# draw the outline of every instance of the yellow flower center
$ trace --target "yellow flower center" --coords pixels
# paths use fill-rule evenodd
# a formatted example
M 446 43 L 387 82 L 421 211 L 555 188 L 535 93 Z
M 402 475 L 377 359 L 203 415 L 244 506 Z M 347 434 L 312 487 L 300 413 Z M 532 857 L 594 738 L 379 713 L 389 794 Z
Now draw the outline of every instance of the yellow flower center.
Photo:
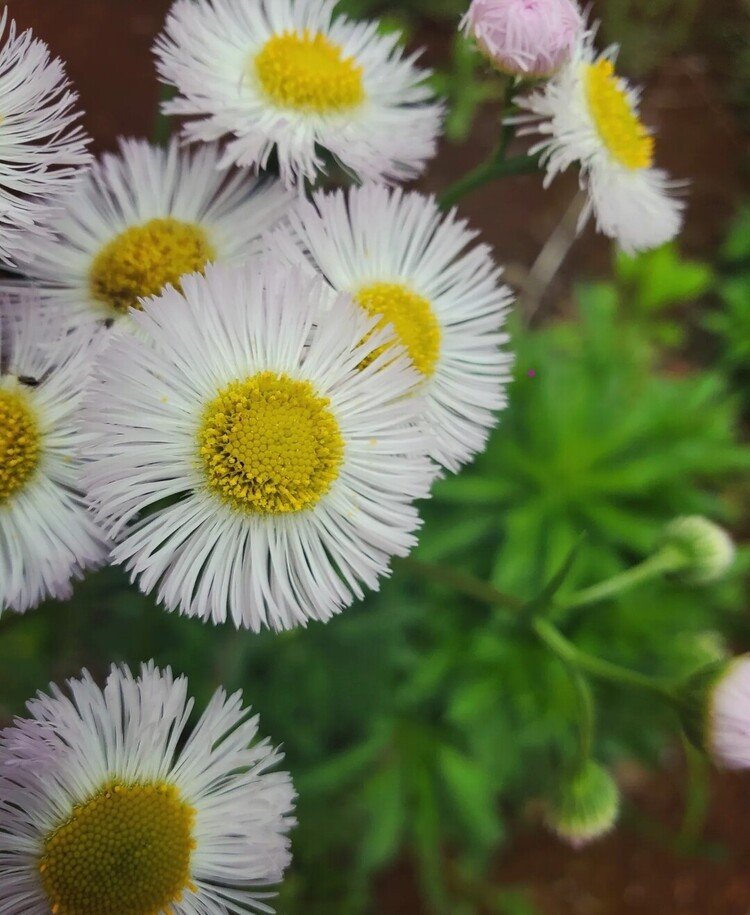
M 313 34 L 306 30 L 301 34 L 289 31 L 274 36 L 267 41 L 252 63 L 255 73 L 266 96 L 278 107 L 322 114 L 350 110 L 364 102 L 363 69 L 352 57 L 345 57 L 342 49 L 322 34 Z
M 37 421 L 26 396 L 21 389 L 0 389 L 0 505 L 23 487 L 35 471 L 39 463 L 41 438 Z
M 93 298 L 118 313 L 125 313 L 131 308 L 140 308 L 138 298 L 158 295 L 168 283 L 180 289 L 179 279 L 189 273 L 200 272 L 217 256 L 205 230 L 197 225 L 167 217 L 153 219 L 142 225 L 130 227 L 104 246 L 93 261 L 89 277 L 90 290 Z
M 434 373 L 440 353 L 441 339 L 441 328 L 429 301 L 399 283 L 375 283 L 361 288 L 355 297 L 359 304 L 371 316 L 383 316 L 377 327 L 391 325 L 399 342 L 403 345 L 415 366 L 423 376 L 429 377 Z M 381 347 L 365 361 L 365 365 L 373 360 L 385 347 Z
M 39 863 L 40 876 L 53 915 L 159 915 L 180 899 L 186 889 L 194 889 L 190 879 L 190 863 L 195 844 L 193 837 L 195 810 L 182 801 L 177 788 L 167 784 L 124 785 L 116 782 L 108 785 L 88 801 L 74 809 L 69 819 L 47 836 Z
M 315 505 L 328 491 L 338 475 L 344 455 L 345 444 L 337 421 L 329 407 L 329 399 L 318 396 L 310 382 L 297 380 L 268 371 L 227 385 L 205 409 L 199 434 L 199 448 L 209 488 L 235 508 L 249 513 L 276 514 L 300 511 Z
M 606 58 L 585 67 L 585 86 L 588 103 L 597 130 L 604 144 L 614 158 L 628 169 L 637 170 L 651 167 L 654 162 L 654 139 L 639 117 L 615 72 L 613 63 Z

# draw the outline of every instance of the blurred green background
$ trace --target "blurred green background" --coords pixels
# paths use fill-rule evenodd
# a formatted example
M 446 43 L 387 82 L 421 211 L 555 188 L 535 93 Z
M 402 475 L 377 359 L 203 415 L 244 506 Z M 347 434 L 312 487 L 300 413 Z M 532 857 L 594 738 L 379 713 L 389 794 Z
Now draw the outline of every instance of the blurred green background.
M 413 913 L 588 915 L 629 913 L 746 915 L 750 905 L 745 869 L 747 782 L 714 787 L 720 817 L 708 827 L 717 843 L 684 845 L 670 801 L 684 775 L 674 747 L 674 722 L 646 697 L 600 687 L 597 755 L 615 769 L 628 798 L 623 837 L 576 859 L 541 833 L 535 802 L 550 787 L 574 742 L 576 701 L 563 668 L 486 607 L 415 579 L 399 565 L 382 590 L 329 624 L 278 636 L 246 634 L 171 617 L 134 592 L 115 569 L 96 574 L 80 586 L 73 601 L 0 622 L 0 720 L 10 718 L 37 689 L 87 667 L 102 676 L 111 661 L 157 660 L 188 676 L 201 703 L 218 686 L 242 688 L 262 719 L 262 730 L 283 745 L 300 794 L 294 865 L 279 902 L 281 913 Z M 522 295 L 511 328 L 518 361 L 510 402 L 486 453 L 465 473 L 440 483 L 425 510 L 419 557 L 471 570 L 517 596 L 530 597 L 544 586 L 584 531 L 588 537 L 565 587 L 569 591 L 597 581 L 649 555 L 664 523 L 679 514 L 701 513 L 729 526 L 741 544 L 748 534 L 750 377 L 750 209 L 745 205 L 750 78 L 748 7 L 728 0 L 601 0 L 602 40 L 622 42 L 622 70 L 646 83 L 646 110 L 664 138 L 659 157 L 681 177 L 693 177 L 688 225 L 682 242 L 637 259 L 617 257 L 603 240 L 587 232 L 553 277 L 531 264 L 551 233 L 564 251 L 573 243 L 569 209 L 574 180 L 545 195 L 537 178 L 525 178 L 466 200 L 465 211 L 493 244 Z M 69 60 L 98 149 L 110 146 L 117 133 L 150 133 L 158 92 L 148 51 L 167 2 L 17 0 L 10 10 Z M 670 582 L 656 583 L 570 619 L 567 634 L 587 650 L 653 673 L 686 673 L 729 650 L 750 650 L 747 590 L 748 550 L 741 548 L 736 569 L 722 585 L 698 591 Z M 410 44 L 426 45 L 437 88 L 450 100 L 447 140 L 422 187 L 436 191 L 484 156 L 496 133 L 502 84 L 455 33 L 465 5 L 457 0 L 349 0 L 341 5 L 354 15 L 383 15 L 386 27 L 402 27 Z M 694 813 L 706 784 L 694 778 L 691 800 Z

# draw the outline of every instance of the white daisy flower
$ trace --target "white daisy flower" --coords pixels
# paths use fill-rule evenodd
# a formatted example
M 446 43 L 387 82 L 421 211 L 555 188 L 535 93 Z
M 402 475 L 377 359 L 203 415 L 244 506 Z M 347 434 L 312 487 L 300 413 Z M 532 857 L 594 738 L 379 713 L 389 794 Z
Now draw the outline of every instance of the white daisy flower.
M 69 695 L 53 685 L 50 696 L 42 693 L 28 703 L 29 718 L 18 719 L 0 737 L 0 912 L 29 915 L 115 913 L 134 915 L 222 915 L 226 913 L 273 912 L 266 901 L 271 894 L 265 888 L 280 881 L 291 857 L 286 834 L 292 826 L 293 788 L 288 773 L 269 772 L 283 757 L 266 741 L 256 742 L 258 719 L 242 707 L 241 693 L 228 697 L 219 689 L 192 731 L 186 727 L 194 704 L 187 694 L 187 681 L 151 665 L 144 665 L 137 680 L 127 668 L 113 668 L 102 691 L 87 673 L 68 682 Z
M 513 295 L 500 281 L 501 274 L 487 245 L 470 246 L 478 233 L 468 229 L 465 221 L 458 219 L 455 211 L 445 216 L 432 198 L 372 184 L 361 188 L 315 195 L 312 203 L 303 202 L 290 217 L 295 245 L 285 241 L 285 232 L 278 231 L 268 244 L 288 259 L 300 261 L 302 249 L 336 291 L 349 293 L 368 316 L 382 315 L 382 323 L 390 325 L 421 376 L 425 409 L 422 421 L 432 442 L 431 457 L 443 466 L 456 471 L 484 447 L 498 410 L 506 405 L 505 391 L 512 359 L 502 348 L 509 336 L 501 331 Z
M 219 152 L 214 146 L 203 146 L 194 153 L 180 151 L 176 142 L 165 149 L 137 140 L 122 140 L 118 154 L 105 154 L 68 200 L 64 211 L 50 223 L 56 237 L 36 243 L 33 255 L 20 262 L 20 269 L 31 281 L 41 297 L 74 324 L 90 319 L 113 320 L 139 307 L 139 298 L 156 295 L 169 283 L 178 287 L 182 275 L 203 270 L 208 262 L 240 262 L 257 251 L 261 234 L 282 222 L 294 198 L 275 181 L 259 182 L 238 171 L 230 175 L 217 170 Z
M 229 137 L 223 163 L 264 168 L 275 150 L 282 179 L 287 185 L 314 178 L 325 165 L 319 149 L 326 150 L 356 177 L 372 179 L 405 180 L 419 174 L 435 152 L 443 108 L 434 102 L 426 80 L 430 73 L 415 66 L 416 55 L 404 57 L 396 34 L 381 35 L 377 23 L 356 23 L 333 13 L 337 0 L 175 0 L 155 49 L 161 79 L 178 88 L 179 96 L 163 105 L 165 113 L 189 117 L 183 133 L 192 142 Z
M 520 109 L 530 113 L 533 126 L 526 130 L 541 133 L 545 137 L 531 152 L 541 152 L 547 173 L 547 184 L 574 163 L 580 164 L 582 185 L 588 193 L 589 203 L 583 215 L 582 225 L 593 211 L 599 231 L 616 240 L 624 251 L 631 253 L 656 247 L 674 238 L 681 229 L 684 203 L 673 195 L 677 186 L 664 171 L 655 167 L 655 140 L 639 116 L 640 94 L 615 73 L 615 47 L 599 56 L 593 45 L 593 34 L 589 32 L 584 35 L 572 60 L 540 89 L 516 100 Z
M 65 599 L 72 595 L 71 581 L 80 578 L 84 570 L 102 565 L 108 552 L 103 537 L 88 513 L 81 494 L 81 476 L 84 454 L 79 412 L 85 385 L 89 378 L 92 352 L 89 338 L 83 334 L 65 335 L 63 328 L 34 301 L 25 300 L 0 305 L 0 561 L 0 610 L 25 612 L 49 597 Z
M 117 334 L 100 365 L 88 412 L 94 437 L 88 490 L 98 507 L 97 516 L 119 541 L 112 558 L 126 565 L 145 593 L 156 591 L 168 609 L 218 622 L 230 619 L 237 627 L 286 629 L 311 619 L 326 620 L 362 594 L 362 584 L 374 589 L 393 555 L 405 555 L 415 543 L 418 516 L 412 500 L 426 495 L 434 475 L 423 433 L 414 425 L 422 404 L 409 395 L 418 379 L 407 360 L 373 354 L 391 338 L 343 295 L 329 308 L 331 291 L 308 271 L 256 260 L 241 268 L 214 267 L 182 280 L 183 296 L 171 288 L 133 315 L 138 334 Z
M 34 38 L 30 29 L 19 33 L 13 20 L 8 24 L 8 12 L 5 8 L 0 17 L 0 42 L 5 35 L 0 52 L 0 256 L 11 261 L 19 251 L 26 250 L 36 234 L 44 231 L 43 224 L 49 210 L 79 176 L 81 167 L 87 165 L 91 158 L 86 149 L 89 139 L 81 126 L 75 125 L 81 114 L 76 110 L 77 94 L 70 90 L 63 61 L 51 58 L 46 43 Z

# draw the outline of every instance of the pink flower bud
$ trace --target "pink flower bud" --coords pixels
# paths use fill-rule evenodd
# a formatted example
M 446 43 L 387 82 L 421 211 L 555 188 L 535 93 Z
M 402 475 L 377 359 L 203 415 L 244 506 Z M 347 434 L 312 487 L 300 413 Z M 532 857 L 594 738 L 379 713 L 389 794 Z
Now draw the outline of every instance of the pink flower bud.
M 465 33 L 473 37 L 482 51 L 500 70 L 513 75 L 532 77 L 547 77 L 553 74 L 569 60 L 578 38 L 584 28 L 583 18 L 574 0 L 473 0 L 462 24 Z

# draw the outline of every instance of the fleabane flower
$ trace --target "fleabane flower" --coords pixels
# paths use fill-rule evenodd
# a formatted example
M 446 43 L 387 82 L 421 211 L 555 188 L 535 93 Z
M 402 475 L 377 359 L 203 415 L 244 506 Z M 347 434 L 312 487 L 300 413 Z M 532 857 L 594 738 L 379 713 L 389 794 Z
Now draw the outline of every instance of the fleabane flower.
M 721 660 L 700 670 L 686 681 L 677 692 L 676 701 L 686 733 L 697 747 L 703 749 L 720 768 L 737 770 L 750 768 L 750 655 L 746 654 L 727 660 Z
M 575 849 L 579 849 L 603 837 L 613 829 L 619 816 L 620 800 L 619 789 L 607 770 L 593 760 L 589 760 L 576 772 L 564 777 L 548 806 L 547 821 L 549 828 Z
M 187 696 L 187 681 L 147 664 L 136 679 L 127 668 L 113 668 L 102 691 L 85 671 L 80 679 L 69 680 L 67 692 L 55 686 L 28 703 L 28 717 L 17 719 L 0 737 L 0 911 L 27 915 L 117 913 L 132 915 L 218 915 L 273 911 L 267 904 L 270 886 L 279 882 L 290 860 L 287 833 L 292 826 L 293 789 L 288 773 L 269 771 L 283 758 L 266 740 L 257 741 L 258 719 L 242 706 L 241 693 L 228 697 L 219 689 L 193 728 L 187 726 L 194 701 Z
M 216 622 L 230 619 L 237 627 L 287 629 L 311 619 L 325 620 L 363 594 L 362 585 L 375 589 L 392 556 L 407 554 L 420 520 L 412 501 L 427 494 L 435 473 L 419 425 L 420 399 L 410 396 L 419 378 L 407 359 L 379 352 L 392 338 L 345 295 L 333 301 L 324 281 L 301 269 L 259 260 L 240 268 L 215 267 L 183 279 L 182 294 L 171 288 L 133 315 L 137 334 L 116 334 L 98 368 L 87 412 L 94 437 L 88 491 L 98 507 L 97 517 L 118 541 L 112 558 L 128 568 L 144 592 L 156 591 L 167 608 Z
M 473 0 L 462 24 L 463 33 L 473 38 L 484 55 L 500 70 L 510 75 L 528 78 L 549 77 L 570 59 L 584 28 L 583 18 L 577 4 L 571 0 Z
M 91 157 L 86 149 L 89 139 L 82 127 L 76 124 L 81 114 L 76 108 L 77 94 L 70 90 L 63 61 L 51 58 L 47 44 L 34 37 L 30 29 L 19 33 L 6 8 L 0 17 L 0 255 L 11 262 L 18 253 L 28 252 L 39 234 L 45 232 L 45 220 L 51 210 L 67 192 Z
M 403 180 L 416 176 L 435 152 L 443 108 L 434 102 L 426 82 L 429 72 L 415 67 L 415 56 L 404 56 L 396 34 L 380 35 L 377 22 L 358 23 L 334 14 L 334 0 L 176 0 L 169 13 L 164 31 L 154 46 L 161 80 L 178 88 L 178 97 L 164 104 L 165 113 L 188 117 L 183 133 L 191 142 L 227 138 L 223 163 L 263 169 L 275 151 L 282 180 L 288 185 L 315 178 L 325 165 L 320 149 L 327 151 L 346 169 L 361 179 Z
M 32 256 L 19 261 L 19 268 L 45 302 L 60 313 L 71 325 L 90 320 L 111 322 L 140 307 L 139 298 L 157 295 L 168 284 L 178 287 L 182 275 L 203 270 L 209 262 L 240 262 L 258 250 L 260 235 L 282 222 L 293 201 L 277 181 L 258 182 L 242 172 L 219 172 L 219 150 L 208 144 L 193 152 L 180 151 L 175 141 L 165 149 L 137 140 L 121 140 L 118 154 L 105 154 L 66 202 L 65 209 L 49 222 L 55 237 L 37 242 Z
M 70 334 L 35 300 L 24 300 L 17 303 L 0 302 L 0 572 L 0 611 L 26 612 L 48 598 L 66 599 L 72 595 L 72 582 L 81 577 L 84 571 L 104 563 L 107 553 L 105 538 L 88 513 L 82 492 L 81 475 L 85 457 L 85 444 L 80 425 L 80 406 L 92 365 L 92 346 L 89 334 Z
M 540 89 L 515 99 L 524 115 L 516 120 L 527 123 L 526 133 L 540 133 L 544 137 L 532 151 L 541 153 L 548 183 L 573 164 L 580 166 L 581 183 L 588 196 L 588 204 L 583 213 L 582 224 L 593 213 L 600 232 L 613 239 L 628 253 L 654 248 L 673 239 L 681 229 L 684 204 L 675 194 L 676 186 L 666 173 L 655 166 L 655 138 L 640 118 L 639 93 L 615 73 L 614 48 L 600 55 L 594 50 L 592 33 L 586 33 L 581 39 L 571 61 Z
M 735 545 L 726 530 L 702 516 L 685 516 L 674 519 L 665 526 L 660 539 L 661 549 L 672 551 L 679 566 L 675 574 L 680 578 L 690 584 L 711 584 L 721 579 L 732 566 L 736 553 Z
M 302 202 L 290 217 L 293 244 L 285 243 L 283 231 L 270 240 L 271 247 L 292 261 L 304 258 L 325 277 L 334 290 L 350 294 L 364 315 L 379 316 L 381 325 L 391 327 L 422 380 L 418 392 L 424 399 L 422 423 L 428 437 L 431 458 L 446 468 L 456 470 L 484 447 L 489 433 L 506 402 L 505 391 L 512 359 L 503 348 L 508 339 L 502 328 L 513 296 L 501 282 L 501 272 L 486 245 L 471 246 L 477 234 L 453 213 L 443 215 L 433 198 L 373 184 L 356 189 L 316 194 L 311 203 Z

